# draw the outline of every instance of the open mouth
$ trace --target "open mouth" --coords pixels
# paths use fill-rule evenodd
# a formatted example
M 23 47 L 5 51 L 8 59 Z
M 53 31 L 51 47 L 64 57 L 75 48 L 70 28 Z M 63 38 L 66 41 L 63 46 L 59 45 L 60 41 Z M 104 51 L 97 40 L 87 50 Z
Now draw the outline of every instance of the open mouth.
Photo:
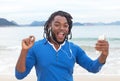
M 63 39 L 64 39 L 65 35 L 65 33 L 63 32 L 59 32 L 57 35 L 58 38 Z

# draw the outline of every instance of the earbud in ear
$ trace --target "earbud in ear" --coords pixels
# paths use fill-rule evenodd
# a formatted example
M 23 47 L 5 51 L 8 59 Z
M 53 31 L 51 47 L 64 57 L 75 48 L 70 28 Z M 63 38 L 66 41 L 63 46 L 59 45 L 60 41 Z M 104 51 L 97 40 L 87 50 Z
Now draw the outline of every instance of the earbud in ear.
M 52 35 L 51 31 L 51 27 L 50 28 L 49 26 L 48 31 L 50 38 Z

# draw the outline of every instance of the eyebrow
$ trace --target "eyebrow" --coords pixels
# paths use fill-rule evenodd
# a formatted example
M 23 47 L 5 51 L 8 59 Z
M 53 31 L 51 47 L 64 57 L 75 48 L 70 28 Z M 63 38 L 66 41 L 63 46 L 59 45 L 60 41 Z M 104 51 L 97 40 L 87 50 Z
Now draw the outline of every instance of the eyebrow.
M 55 21 L 54 23 L 61 23 L 59 21 Z M 68 22 L 63 23 L 66 24 L 68 24 Z

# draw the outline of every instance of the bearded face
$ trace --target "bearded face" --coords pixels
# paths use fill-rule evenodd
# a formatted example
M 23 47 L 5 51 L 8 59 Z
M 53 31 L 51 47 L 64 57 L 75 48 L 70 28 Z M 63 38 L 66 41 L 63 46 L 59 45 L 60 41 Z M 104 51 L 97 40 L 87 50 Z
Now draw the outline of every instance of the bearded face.
M 59 44 L 62 44 L 65 40 L 65 39 L 68 34 L 69 30 L 69 26 L 66 18 L 62 16 L 56 16 L 52 22 L 50 28 L 51 28 L 51 32 L 50 33 L 53 40 Z

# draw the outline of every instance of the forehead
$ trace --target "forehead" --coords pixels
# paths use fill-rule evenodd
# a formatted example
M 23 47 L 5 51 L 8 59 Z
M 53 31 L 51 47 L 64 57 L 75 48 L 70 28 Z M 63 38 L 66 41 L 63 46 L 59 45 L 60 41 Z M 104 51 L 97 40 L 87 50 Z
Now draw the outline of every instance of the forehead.
M 58 16 L 60 15 L 56 16 L 55 16 L 53 21 L 56 22 L 58 22 L 67 23 L 67 19 L 63 16 Z

